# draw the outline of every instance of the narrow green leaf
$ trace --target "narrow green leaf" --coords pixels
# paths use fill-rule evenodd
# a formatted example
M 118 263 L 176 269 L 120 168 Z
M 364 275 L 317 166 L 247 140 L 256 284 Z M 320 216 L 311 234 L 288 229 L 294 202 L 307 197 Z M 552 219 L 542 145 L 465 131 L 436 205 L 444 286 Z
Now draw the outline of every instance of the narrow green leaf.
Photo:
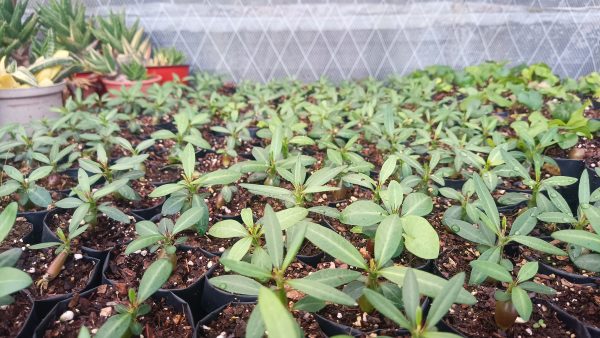
M 94 338 L 106 338 L 123 337 L 128 330 L 130 326 L 133 319 L 132 314 L 128 313 L 124 313 L 122 314 L 118 314 L 111 317 L 102 325 L 96 334 Z
M 532 312 L 532 303 L 530 298 L 526 291 L 519 287 L 516 286 L 512 288 L 511 296 L 511 300 L 520 317 L 525 321 L 528 322 Z
M 146 270 L 140 282 L 137 297 L 137 302 L 141 304 L 156 292 L 169 278 L 173 269 L 171 262 L 167 259 L 159 259 L 151 264 Z
M 395 254 L 401 242 L 402 236 L 402 227 L 400 218 L 395 214 L 386 217 L 380 224 L 377 229 L 375 236 L 375 258 L 378 267 L 385 265 Z
M 274 337 L 280 337 L 301 338 L 301 331 L 298 325 L 286 307 L 270 289 L 263 287 L 259 289 L 258 305 L 269 336 Z
M 355 306 L 356 304 L 355 300 L 351 297 L 343 292 L 335 288 L 323 283 L 307 279 L 293 279 L 286 282 L 289 286 L 306 294 L 321 300 L 338 304 L 349 306 Z
M 412 327 L 408 319 L 400 312 L 396 306 L 385 297 L 378 293 L 367 288 L 363 288 L 363 293 L 367 298 L 372 305 L 382 314 L 393 321 L 402 328 L 409 329 Z
M 223 275 L 209 279 L 209 282 L 216 287 L 231 293 L 247 295 L 258 295 L 258 291 L 262 285 L 254 280 L 250 278 L 244 276 L 236 275 Z
M 350 265 L 364 269 L 368 268 L 360 252 L 349 242 L 341 236 L 333 231 L 322 226 L 314 224 L 309 224 L 306 233 L 306 238 L 323 251 L 345 263 Z
M 263 227 L 267 250 L 272 261 L 273 266 L 280 268 L 283 262 L 283 249 L 284 247 L 282 230 L 276 215 L 271 206 L 268 203 L 265 207 L 263 221 L 264 222 Z
M 450 279 L 444 287 L 438 296 L 434 299 L 429 311 L 426 324 L 427 329 L 433 329 L 436 325 L 450 309 L 461 289 L 465 279 L 465 273 L 461 272 Z

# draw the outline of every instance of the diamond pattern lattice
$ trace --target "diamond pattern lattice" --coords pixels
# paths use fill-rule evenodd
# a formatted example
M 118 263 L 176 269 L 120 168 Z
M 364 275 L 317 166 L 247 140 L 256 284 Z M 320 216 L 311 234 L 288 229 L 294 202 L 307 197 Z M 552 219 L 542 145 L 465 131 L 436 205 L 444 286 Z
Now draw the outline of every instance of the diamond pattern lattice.
M 576 77 L 598 69 L 596 57 L 600 51 L 600 1 L 568 0 L 481 0 L 477 1 L 401 0 L 203 0 L 84 0 L 91 13 L 100 15 L 125 8 L 130 18 L 139 17 L 157 46 L 174 46 L 186 53 L 189 61 L 195 68 L 223 74 L 237 81 L 248 79 L 260 81 L 289 77 L 310 81 L 326 76 L 335 81 L 372 77 L 382 78 L 392 73 L 404 74 L 412 70 L 434 64 L 445 64 L 460 67 L 488 60 L 505 60 L 514 63 L 546 62 L 560 74 Z

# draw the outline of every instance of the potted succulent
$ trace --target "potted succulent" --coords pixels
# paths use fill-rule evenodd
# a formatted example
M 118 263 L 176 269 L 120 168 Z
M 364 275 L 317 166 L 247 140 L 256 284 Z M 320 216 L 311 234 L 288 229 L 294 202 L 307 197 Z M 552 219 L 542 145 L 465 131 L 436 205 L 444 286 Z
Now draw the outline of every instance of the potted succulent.
M 28 122 L 52 115 L 51 108 L 62 106 L 62 92 L 65 87 L 63 79 L 67 77 L 72 70 L 71 66 L 73 61 L 67 50 L 56 50 L 53 40 L 53 33 L 49 32 L 43 39 L 32 46 L 30 42 L 36 31 L 37 16 L 30 16 L 23 21 L 22 17 L 27 5 L 27 0 L 15 3 L 9 0 L 4 0 L 1 4 L 3 10 L 0 16 L 0 77 L 0 123 L 4 124 L 16 122 Z M 33 62 L 30 62 L 30 53 L 33 58 Z
M 147 65 L 148 75 L 157 75 L 162 77 L 161 83 L 171 82 L 175 80 L 180 81 L 184 81 L 189 76 L 190 68 L 189 64 L 184 64 L 185 60 L 185 57 L 183 53 L 174 48 L 161 48 L 156 51 L 154 56 Z
M 94 48 L 97 42 L 92 32 L 93 24 L 93 20 L 86 17 L 85 8 L 83 4 L 78 2 L 74 3 L 70 0 L 52 0 L 39 6 L 37 12 L 41 27 L 47 31 L 52 31 L 55 44 L 60 48 L 68 51 L 74 56 L 81 57 L 87 49 Z M 82 89 L 84 97 L 96 92 L 100 93 L 101 85 L 98 75 L 87 69 L 80 62 L 77 72 L 73 74 L 70 84 L 74 86 Z

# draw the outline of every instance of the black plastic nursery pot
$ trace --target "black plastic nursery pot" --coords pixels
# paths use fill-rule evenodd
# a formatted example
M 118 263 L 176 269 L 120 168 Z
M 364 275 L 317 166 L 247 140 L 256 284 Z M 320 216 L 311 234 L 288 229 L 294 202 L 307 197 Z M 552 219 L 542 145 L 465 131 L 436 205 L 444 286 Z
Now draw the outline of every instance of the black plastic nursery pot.
M 205 283 L 206 276 L 215 268 L 216 264 L 203 275 L 198 277 L 189 287 L 169 289 L 159 289 L 159 291 L 172 293 L 189 304 L 191 312 L 197 320 L 199 318 L 205 314 L 199 301 L 203 294 L 203 290 Z M 103 264 L 101 272 L 101 283 L 109 285 L 116 286 L 118 282 L 108 277 L 106 273 L 110 267 L 111 258 L 113 254 L 110 250 Z M 178 248 L 185 250 L 185 247 L 181 246 Z
M 32 224 L 32 231 L 22 240 L 26 243 L 31 244 L 40 242 L 42 240 L 42 236 L 44 224 L 44 219 L 49 212 L 49 210 L 40 210 L 42 211 L 19 212 L 16 217 L 24 217 L 28 222 Z
M 34 332 L 34 337 L 43 337 L 46 330 L 51 327 L 52 323 L 58 320 L 63 313 L 69 309 L 69 303 L 72 299 L 72 297 L 62 301 L 55 305 L 47 315 L 41 319 Z M 170 292 L 162 291 L 158 291 L 150 298 L 157 299 L 164 299 L 165 303 L 177 310 L 181 309 L 186 316 L 187 322 L 194 329 L 194 318 L 187 302 Z M 98 286 L 78 295 L 79 298 L 86 298 L 88 297 L 98 290 Z
M 452 179 L 444 178 L 444 186 L 447 187 L 452 188 L 456 190 L 458 190 L 462 189 L 463 186 L 466 181 L 465 179 Z
M 143 220 L 150 220 L 155 216 L 160 214 L 163 205 L 165 200 L 166 199 L 162 198 L 160 203 L 158 203 L 155 205 L 151 207 L 142 209 L 132 209 L 131 212 L 133 215 Z
M 579 284 L 593 284 L 600 285 L 600 277 L 588 276 L 583 275 L 575 273 L 571 273 L 561 269 L 556 268 L 550 265 L 543 262 L 538 261 L 539 267 L 538 273 L 546 275 L 550 275 L 553 274 L 559 276 L 568 281 L 572 283 Z M 523 256 L 529 261 L 535 261 L 537 260 L 527 256 Z M 552 240 L 551 238 L 548 239 Z
M 62 301 L 73 296 L 73 292 L 61 295 L 57 295 L 52 297 L 41 300 L 35 300 L 35 313 L 37 318 L 43 318 L 57 303 Z M 95 287 L 99 284 L 101 278 L 102 272 L 102 265 L 99 259 L 87 256 L 83 256 L 82 260 L 94 262 L 94 269 L 90 273 L 88 278 L 88 282 L 84 288 L 78 292 L 81 293 L 91 289 Z
M 26 298 L 27 298 L 31 306 L 31 308 L 25 319 L 20 326 L 14 337 L 19 338 L 27 338 L 31 337 L 36 326 L 38 322 L 38 318 L 36 314 L 36 307 L 35 302 L 32 296 L 28 290 L 23 290 L 18 293 Z M 13 310 L 20 312 L 24 310 L 16 308 Z M 2 318 L 2 320 L 6 320 L 6 318 Z M 8 307 L 5 309 L 8 310 Z

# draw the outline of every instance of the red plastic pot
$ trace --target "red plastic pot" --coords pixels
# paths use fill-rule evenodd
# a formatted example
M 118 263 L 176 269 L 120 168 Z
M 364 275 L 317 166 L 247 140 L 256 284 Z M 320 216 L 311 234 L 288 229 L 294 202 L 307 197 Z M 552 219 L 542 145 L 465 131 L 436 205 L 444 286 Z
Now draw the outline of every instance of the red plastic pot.
M 110 96 L 114 96 L 111 93 L 112 90 L 120 91 L 124 87 L 128 89 L 134 86 L 139 84 L 141 82 L 141 92 L 146 93 L 149 88 L 154 84 L 158 84 L 161 83 L 161 77 L 157 75 L 151 75 L 149 79 L 141 81 L 115 80 L 112 80 L 102 77 L 101 80 Z
M 189 76 L 190 72 L 190 65 L 176 65 L 174 66 L 153 66 L 147 67 L 148 75 L 157 75 L 162 77 L 161 84 L 168 82 L 172 82 L 174 79 L 174 75 L 178 76 L 180 80 L 182 80 Z M 187 83 L 186 80 L 182 82 Z

